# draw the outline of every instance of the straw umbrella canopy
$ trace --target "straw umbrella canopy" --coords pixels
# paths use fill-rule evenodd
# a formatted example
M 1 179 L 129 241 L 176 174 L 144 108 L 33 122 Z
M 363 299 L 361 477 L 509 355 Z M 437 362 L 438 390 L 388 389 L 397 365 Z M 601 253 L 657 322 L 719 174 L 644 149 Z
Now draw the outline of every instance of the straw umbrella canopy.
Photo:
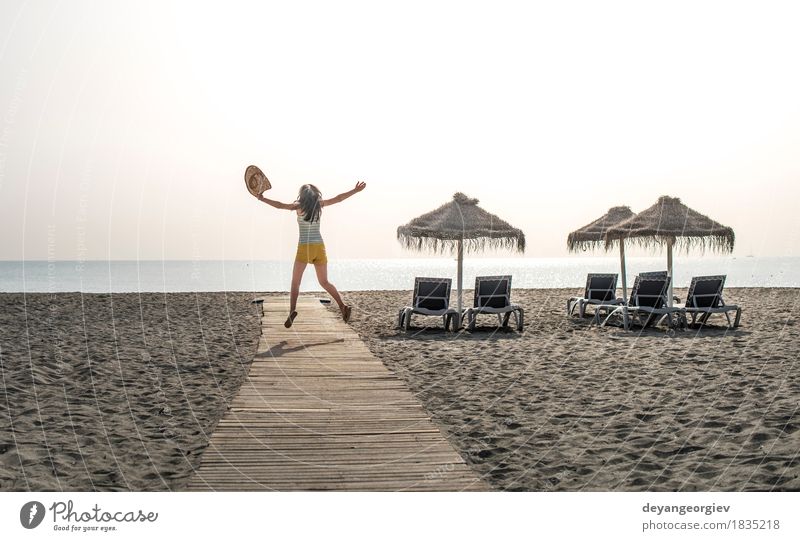
M 677 198 L 662 195 L 654 205 L 623 222 L 606 230 L 605 237 L 606 245 L 608 249 L 616 242 L 622 243 L 626 238 L 644 247 L 653 247 L 657 245 L 667 245 L 667 256 L 668 276 L 673 277 L 673 247 L 677 245 L 679 249 L 688 249 L 696 247 L 706 250 L 732 252 L 735 240 L 735 236 L 733 230 L 686 206 Z M 668 295 L 670 306 L 672 306 L 672 281 L 671 279 Z
M 618 206 L 610 208 L 605 215 L 573 232 L 568 235 L 567 243 L 569 251 L 574 252 L 601 247 L 606 247 L 605 234 L 608 229 L 631 218 L 635 215 L 628 206 Z M 623 294 L 623 298 L 627 299 L 626 267 L 625 263 L 624 242 L 619 242 L 620 252 L 620 262 Z
M 414 219 L 397 229 L 397 240 L 406 248 L 420 251 L 427 250 L 440 253 L 456 253 L 458 262 L 457 271 L 458 310 L 459 318 L 462 308 L 463 258 L 464 252 L 477 252 L 487 248 L 503 248 L 525 252 L 525 237 L 523 232 L 496 216 L 478 207 L 478 199 L 471 198 L 459 192 L 454 195 L 452 200 L 436 209 Z

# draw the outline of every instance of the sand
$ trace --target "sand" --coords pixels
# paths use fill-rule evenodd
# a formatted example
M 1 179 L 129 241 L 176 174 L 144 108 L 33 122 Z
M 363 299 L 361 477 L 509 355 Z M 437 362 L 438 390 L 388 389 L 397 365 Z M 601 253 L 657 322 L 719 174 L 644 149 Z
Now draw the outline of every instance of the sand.
M 181 489 L 191 476 L 215 426 L 241 384 L 255 352 L 260 331 L 252 294 L 150 294 L 99 295 L 61 294 L 0 294 L 0 490 L 57 490 L 62 491 L 115 490 L 152 491 Z
M 477 333 L 454 334 L 420 327 L 426 320 L 415 316 L 416 329 L 404 334 L 395 328 L 396 309 L 410 301 L 411 292 L 351 292 L 345 296 L 355 307 L 352 325 L 376 355 L 406 381 L 454 447 L 492 487 L 502 490 L 728 491 L 749 490 L 800 490 L 800 405 L 798 289 L 730 289 L 726 300 L 745 306 L 741 328 L 730 332 L 719 326 L 667 335 L 663 330 L 626 333 L 618 329 L 589 329 L 587 321 L 564 317 L 564 301 L 578 290 L 515 290 L 513 299 L 527 309 L 525 332 L 496 331 L 487 315 Z M 260 321 L 247 293 L 194 294 L 30 295 L 0 293 L 0 490 L 182 490 L 198 463 L 214 428 L 243 381 L 257 345 Z
M 352 292 L 345 295 L 356 308 L 351 323 L 373 352 L 405 380 L 461 455 L 494 487 L 501 490 L 562 491 L 759 491 L 800 489 L 800 345 L 800 289 L 727 289 L 726 301 L 744 306 L 741 328 L 727 332 L 722 315 L 713 317 L 710 327 L 668 335 L 664 330 L 626 333 L 619 329 L 590 329 L 587 321 L 564 317 L 565 300 L 580 290 L 516 290 L 513 299 L 527 309 L 524 333 L 495 331 L 491 315 L 478 320 L 488 326 L 475 333 L 444 334 L 440 318 L 415 317 L 416 328 L 405 334 L 394 328 L 397 309 L 411 301 L 411 292 Z M 437 329 L 423 329 L 426 322 Z

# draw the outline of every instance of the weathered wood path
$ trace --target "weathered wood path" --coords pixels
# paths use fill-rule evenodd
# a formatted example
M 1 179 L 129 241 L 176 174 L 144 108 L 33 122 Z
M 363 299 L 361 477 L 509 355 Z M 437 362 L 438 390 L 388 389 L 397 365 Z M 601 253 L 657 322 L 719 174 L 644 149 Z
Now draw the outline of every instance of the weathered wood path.
M 472 472 L 430 419 L 428 415 L 403 382 L 374 357 L 352 329 L 313 298 L 301 297 L 298 306 L 299 315 L 291 329 L 283 327 L 289 301 L 284 298 L 265 298 L 261 342 L 246 380 L 213 434 L 200 466 L 188 486 L 188 490 L 232 491 L 237 490 L 450 490 L 488 490 L 487 486 Z

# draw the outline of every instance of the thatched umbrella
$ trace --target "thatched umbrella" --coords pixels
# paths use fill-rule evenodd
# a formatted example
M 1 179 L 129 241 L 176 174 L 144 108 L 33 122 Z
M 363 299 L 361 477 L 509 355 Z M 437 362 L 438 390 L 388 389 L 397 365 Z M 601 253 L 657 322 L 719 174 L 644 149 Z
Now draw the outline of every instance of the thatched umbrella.
M 609 228 L 633 217 L 635 215 L 628 206 L 617 206 L 609 209 L 607 213 L 601 217 L 587 225 L 569 234 L 567 241 L 569 251 L 576 252 L 580 250 L 594 249 L 601 246 L 605 247 L 605 233 Z M 627 299 L 626 267 L 625 263 L 624 242 L 619 242 L 620 252 L 620 263 L 623 294 L 623 298 Z
M 471 198 L 459 192 L 453 195 L 453 200 L 432 211 L 418 217 L 397 229 L 397 239 L 407 248 L 417 250 L 429 250 L 435 252 L 456 252 L 458 261 L 457 272 L 458 309 L 459 319 L 462 309 L 463 263 L 464 251 L 477 252 L 487 247 L 514 249 L 524 253 L 525 245 L 525 237 L 522 231 L 477 206 L 478 199 Z
M 658 245 L 667 245 L 667 256 L 668 276 L 673 277 L 673 261 L 672 252 L 675 245 L 687 249 L 698 246 L 702 249 L 732 252 L 735 239 L 733 230 L 686 206 L 677 198 L 662 195 L 654 205 L 623 222 L 606 230 L 605 238 L 607 249 L 617 242 L 621 242 L 625 239 L 630 239 L 642 246 L 647 247 Z M 668 295 L 670 306 L 672 306 L 673 290 L 671 279 Z

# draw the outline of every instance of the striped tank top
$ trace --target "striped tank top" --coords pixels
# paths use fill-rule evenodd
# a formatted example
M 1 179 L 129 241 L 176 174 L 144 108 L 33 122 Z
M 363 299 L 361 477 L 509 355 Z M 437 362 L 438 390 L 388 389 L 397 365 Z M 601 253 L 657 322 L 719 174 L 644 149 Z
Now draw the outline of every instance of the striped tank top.
M 322 244 L 323 242 L 320 231 L 320 221 L 318 220 L 310 222 L 304 220 L 303 215 L 297 214 L 297 220 L 299 228 L 299 244 Z

